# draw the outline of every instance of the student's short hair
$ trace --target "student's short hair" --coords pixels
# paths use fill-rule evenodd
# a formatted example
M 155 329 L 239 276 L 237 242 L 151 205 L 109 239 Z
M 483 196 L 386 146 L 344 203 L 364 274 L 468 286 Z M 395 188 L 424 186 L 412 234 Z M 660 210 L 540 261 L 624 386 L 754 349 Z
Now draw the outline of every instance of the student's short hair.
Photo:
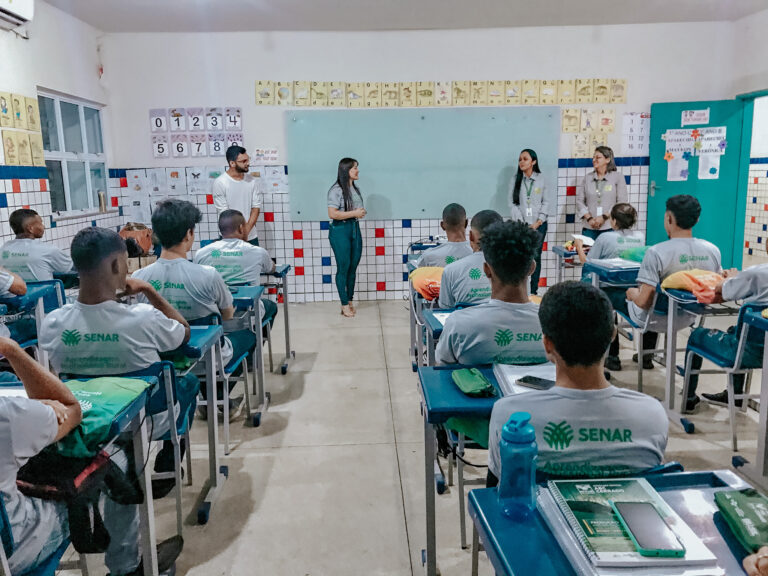
M 688 230 L 692 229 L 698 221 L 701 213 L 701 206 L 698 200 L 694 196 L 685 194 L 671 196 L 666 202 L 666 210 L 672 213 L 678 226 L 683 229 Z
M 244 147 L 237 145 L 232 145 L 227 148 L 225 155 L 227 163 L 236 161 L 239 155 L 247 153 Z
M 466 222 L 466 212 L 463 206 L 457 203 L 451 203 L 444 208 L 442 214 L 442 220 L 446 228 L 455 229 L 464 227 Z
M 539 310 L 539 317 L 543 334 L 552 341 L 556 351 L 568 366 L 591 366 L 601 361 L 613 338 L 614 330 L 613 308 L 609 299 L 602 291 L 586 283 L 575 281 L 569 281 L 556 284 L 549 288 L 542 299 Z
M 480 240 L 480 244 L 486 261 L 503 284 L 518 284 L 524 281 L 528 275 L 538 247 L 539 239 L 538 233 L 522 221 L 503 221 L 492 224 L 486 228 Z
M 201 221 L 202 215 L 198 208 L 188 201 L 176 199 L 167 199 L 157 203 L 151 218 L 153 232 L 158 238 L 163 248 L 170 248 L 181 243 L 189 230 L 193 230 L 196 224 Z
M 91 227 L 82 229 L 74 236 L 71 245 L 71 257 L 75 268 L 80 272 L 97 270 L 105 259 L 115 253 L 127 251 L 126 244 L 117 232 L 105 228 Z
M 637 222 L 637 211 L 630 203 L 617 203 L 612 207 L 610 215 L 617 223 L 620 230 L 629 229 Z
M 9 223 L 14 233 L 19 234 L 23 233 L 26 221 L 39 215 L 35 210 L 29 209 L 19 209 L 11 212 L 9 219 Z
M 219 215 L 218 224 L 219 230 L 222 235 L 235 232 L 240 226 L 246 222 L 242 213 L 237 210 L 229 209 L 224 211 Z
M 495 223 L 503 221 L 503 217 L 498 212 L 489 209 L 487 210 L 483 210 L 474 215 L 471 221 L 471 228 L 477 232 L 481 237 L 487 227 Z

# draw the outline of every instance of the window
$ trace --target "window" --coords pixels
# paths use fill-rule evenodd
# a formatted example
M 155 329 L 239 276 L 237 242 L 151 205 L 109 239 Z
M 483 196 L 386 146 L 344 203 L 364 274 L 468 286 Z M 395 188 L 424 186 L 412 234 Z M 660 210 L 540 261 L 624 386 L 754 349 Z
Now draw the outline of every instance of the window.
M 101 194 L 106 201 L 107 185 L 106 158 L 104 152 L 100 108 L 90 103 L 56 95 L 40 94 L 38 98 L 40 110 L 40 119 L 50 187 L 52 212 L 87 211 L 99 210 Z

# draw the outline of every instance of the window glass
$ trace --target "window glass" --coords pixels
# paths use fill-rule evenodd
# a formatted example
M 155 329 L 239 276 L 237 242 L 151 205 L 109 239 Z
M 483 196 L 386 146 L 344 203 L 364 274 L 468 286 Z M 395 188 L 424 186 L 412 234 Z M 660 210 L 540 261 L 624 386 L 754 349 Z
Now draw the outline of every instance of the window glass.
M 62 163 L 59 161 L 53 161 L 47 160 L 46 164 L 48 171 L 49 187 L 51 199 L 52 212 L 59 212 L 67 210 L 66 199 L 62 170 Z
M 43 140 L 44 150 L 49 151 L 56 151 L 60 150 L 55 110 L 55 101 L 41 95 L 38 99 L 40 112 L 40 123 Z
M 67 161 L 67 167 L 69 191 L 71 205 L 68 209 L 73 210 L 89 209 L 89 205 L 86 176 L 86 168 L 84 162 L 77 162 Z
M 61 117 L 64 136 L 64 147 L 66 152 L 82 153 L 84 150 L 80 122 L 79 107 L 78 105 L 65 102 L 61 102 Z
M 102 133 L 99 110 L 83 106 L 84 114 L 87 146 L 89 154 L 99 154 L 103 153 Z
M 101 192 L 106 200 L 107 195 L 106 174 L 105 165 L 100 163 L 90 162 L 89 167 L 92 195 L 92 205 L 95 207 L 100 207 L 99 198 L 99 193 Z

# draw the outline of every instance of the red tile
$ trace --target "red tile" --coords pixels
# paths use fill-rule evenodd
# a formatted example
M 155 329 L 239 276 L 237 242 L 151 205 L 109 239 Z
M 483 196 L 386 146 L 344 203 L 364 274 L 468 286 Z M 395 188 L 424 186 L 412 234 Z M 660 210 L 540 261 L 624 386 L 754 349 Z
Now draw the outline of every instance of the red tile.
M 754 177 L 753 182 L 754 184 L 758 184 L 758 177 Z
M 281 292 L 277 297 L 277 302 L 281 304 L 285 302 L 284 301 L 283 295 Z
M 120 177 L 120 186 L 121 188 L 125 188 L 128 186 L 127 183 L 127 179 L 126 177 L 122 177 L 121 179 Z
M 538 286 L 541 287 L 547 287 L 547 278 L 543 277 L 539 279 L 539 283 Z
M 575 196 L 576 194 L 576 186 L 567 186 L 566 189 L 566 195 L 569 196 Z
M 17 179 L 13 179 L 12 182 L 12 189 L 14 193 L 19 193 L 21 192 L 20 181 Z
M 376 246 L 375 249 L 375 255 L 378 256 L 384 256 L 385 254 L 385 247 L 383 246 Z
M 111 197 L 111 206 L 114 207 L 119 207 L 119 198 L 117 197 Z
M 377 281 L 376 286 L 377 291 L 385 291 L 386 289 L 386 282 L 378 282 Z
M 750 247 L 750 245 L 749 241 L 746 241 L 745 243 L 745 247 L 748 248 Z
M 211 205 L 214 203 L 212 194 L 208 194 L 207 196 L 206 194 L 206 204 Z
M 268 288 L 267 293 L 270 294 L 277 294 L 277 287 L 271 287 L 273 288 Z
M 294 230 L 293 233 L 293 239 L 296 240 L 302 240 L 303 238 L 303 231 L 301 230 Z
M 751 218 L 751 223 L 755 223 L 756 222 L 756 218 L 757 217 L 753 216 Z
M 23 205 L 22 208 L 27 209 L 31 208 L 30 207 L 30 205 Z
M 764 204 L 764 211 L 768 211 L 768 204 Z
M 45 179 L 39 179 L 40 191 L 44 192 L 49 190 L 48 189 L 47 184 L 47 180 Z
M 297 248 L 295 249 L 294 250 L 294 258 L 303 258 L 304 256 L 304 252 L 303 248 Z
M 378 238 L 384 238 L 385 236 L 385 232 L 384 228 L 375 228 L 375 237 Z
M 267 222 L 273 222 L 275 221 L 273 212 L 265 212 L 264 215 L 264 221 Z
M 297 266 L 295 269 L 295 275 L 298 276 L 303 276 L 304 274 L 304 267 L 302 266 Z
M 544 242 L 542 246 L 542 251 L 544 252 L 548 250 L 548 242 Z

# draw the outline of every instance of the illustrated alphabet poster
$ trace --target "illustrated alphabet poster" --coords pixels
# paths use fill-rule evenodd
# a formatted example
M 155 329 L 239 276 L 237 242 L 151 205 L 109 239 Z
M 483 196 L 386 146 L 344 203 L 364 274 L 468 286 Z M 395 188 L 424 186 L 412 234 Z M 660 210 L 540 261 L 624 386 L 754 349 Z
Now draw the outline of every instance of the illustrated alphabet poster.
M 380 84 L 377 82 L 366 82 L 364 88 L 364 92 L 365 106 L 368 108 L 377 108 L 381 106 L 381 97 Z
M 31 153 L 32 155 L 33 165 L 41 167 L 46 165 L 44 155 L 44 149 L 42 137 L 41 133 L 34 133 L 29 135 Z
M 279 81 L 275 83 L 275 104 L 279 106 L 286 106 L 293 105 L 293 82 Z
M 553 80 L 542 80 L 540 83 L 540 92 L 539 103 L 543 105 L 546 104 L 557 104 L 557 81 Z
M 399 83 L 395 82 L 386 82 L 381 84 L 381 106 L 391 108 L 398 107 L 400 94 L 399 91 Z
M 624 79 L 613 79 L 611 82 L 611 96 L 610 103 L 626 103 L 627 81 Z
M 354 83 L 347 83 L 347 89 L 346 93 L 347 99 L 347 106 L 350 108 L 360 108 L 364 107 L 365 100 L 364 97 L 364 89 L 365 91 L 364 83 L 360 82 L 356 82 Z
M 610 87 L 611 83 L 611 79 L 595 79 L 593 82 L 593 94 L 594 102 L 599 103 L 609 103 L 611 96 Z
M 577 103 L 593 103 L 593 79 L 578 79 L 575 81 L 576 99 Z
M 23 95 L 13 94 L 11 96 L 14 127 L 18 129 L 22 129 L 26 130 L 28 128 L 26 114 L 26 99 Z
M 34 131 L 39 132 L 41 129 L 39 111 L 39 106 L 37 98 L 26 97 L 27 121 L 28 129 Z
M 505 105 L 517 105 L 521 104 L 522 100 L 522 81 L 505 81 Z
M 311 87 L 309 81 L 294 81 L 294 98 L 293 105 L 298 106 L 309 106 L 311 102 Z
M 17 140 L 17 133 L 12 131 L 4 130 L 2 133 L 3 145 L 5 157 L 5 164 L 14 166 L 19 165 L 18 147 Z
M 440 106 L 452 106 L 452 100 L 451 81 L 439 81 L 434 83 L 435 97 L 435 105 Z
M 312 106 L 323 107 L 328 105 L 328 82 L 319 82 L 315 81 L 311 83 L 310 93 Z
M 598 131 L 606 133 L 613 133 L 615 129 L 615 109 L 611 108 L 606 108 L 600 110 L 598 114 Z
M 562 132 L 569 133 L 574 133 L 579 132 L 581 119 L 581 110 L 577 108 L 562 108 Z
M 24 133 L 17 133 L 16 142 L 17 140 L 18 161 L 20 166 L 33 166 L 33 161 L 31 153 L 29 138 L 28 134 Z
M 346 105 L 346 83 L 344 82 L 333 81 L 328 83 L 328 106 L 343 107 Z
M 575 80 L 558 80 L 558 104 L 572 104 L 576 103 L 575 88 Z
M 0 127 L 13 127 L 13 117 L 11 101 L 11 97 L 9 93 L 4 92 L 0 92 Z
M 434 89 L 434 82 L 429 81 L 417 82 L 417 106 L 424 107 L 432 106 L 435 104 Z
M 470 92 L 471 86 L 469 81 L 454 81 L 452 84 L 452 101 L 454 106 L 466 106 L 470 105 Z
M 535 105 L 539 104 L 540 94 L 540 80 L 523 80 L 522 94 L 523 98 L 523 105 Z
M 256 105 L 275 105 L 274 81 L 257 80 L 256 83 Z
M 471 81 L 471 105 L 476 106 L 483 106 L 487 105 L 487 81 Z
M 416 107 L 416 82 L 400 82 L 400 94 L 399 107 Z

